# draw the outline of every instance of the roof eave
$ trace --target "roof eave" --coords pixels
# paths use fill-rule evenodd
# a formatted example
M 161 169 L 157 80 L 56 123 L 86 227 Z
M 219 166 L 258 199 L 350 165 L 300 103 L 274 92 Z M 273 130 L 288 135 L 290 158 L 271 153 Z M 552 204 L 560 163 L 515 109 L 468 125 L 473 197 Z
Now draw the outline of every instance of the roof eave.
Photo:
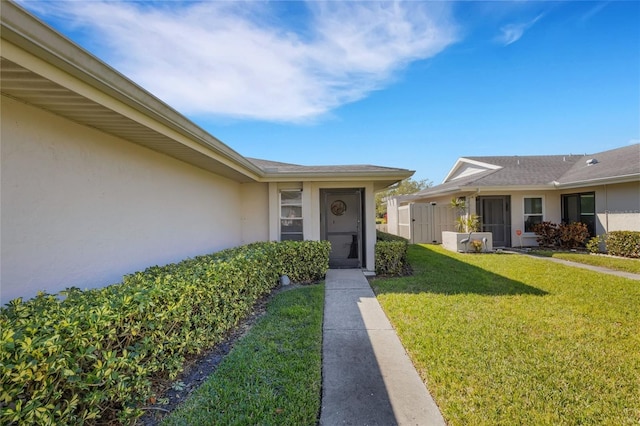
M 411 177 L 415 172 L 410 170 L 393 170 L 395 171 L 373 172 L 278 172 L 265 173 L 259 181 L 266 182 L 285 182 L 300 181 L 323 182 L 331 181 L 352 182 L 373 181 L 376 190 L 383 189 L 404 179 Z
M 202 129 L 157 98 L 106 64 L 48 26 L 12 2 L 3 2 L 0 29 L 2 39 L 10 44 L 3 46 L 2 56 L 22 66 L 21 57 L 15 54 L 16 49 L 8 49 L 13 45 L 39 60 L 47 63 L 142 115 L 166 127 L 165 136 L 169 136 L 177 144 L 185 146 L 182 142 L 170 136 L 173 131 L 204 148 L 198 153 L 207 155 L 230 169 L 230 174 L 240 174 L 251 180 L 259 180 L 263 174 L 262 170 L 238 153 Z M 129 119 L 133 119 L 149 129 L 149 132 L 159 132 L 158 128 L 152 129 L 145 123 L 141 123 L 140 117 L 131 117 L 125 116 L 122 108 L 118 113 Z M 45 78 L 52 78 L 43 71 L 39 69 L 38 74 Z M 90 99 L 94 102 L 101 103 L 99 99 Z M 6 57 L 13 52 L 13 57 Z
M 617 184 L 622 183 L 636 182 L 640 182 L 640 173 L 635 173 L 626 175 L 610 177 L 598 178 L 586 180 L 582 180 L 570 182 L 554 182 L 554 187 L 560 189 L 585 187 L 601 185 Z

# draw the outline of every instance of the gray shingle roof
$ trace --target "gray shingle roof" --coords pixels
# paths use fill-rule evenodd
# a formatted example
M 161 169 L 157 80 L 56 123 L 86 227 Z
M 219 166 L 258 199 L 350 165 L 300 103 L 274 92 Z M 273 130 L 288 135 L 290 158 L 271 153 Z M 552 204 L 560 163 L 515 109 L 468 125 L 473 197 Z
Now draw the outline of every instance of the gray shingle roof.
M 579 161 L 574 164 L 572 168 L 562 175 L 557 181 L 562 185 L 574 183 L 628 176 L 640 176 L 640 144 L 632 145 L 583 157 L 584 161 Z M 593 164 L 589 165 L 587 161 L 592 159 L 596 160 Z
M 468 160 L 489 164 L 501 167 L 494 170 L 488 170 L 448 181 L 441 184 L 401 198 L 405 199 L 416 199 L 484 187 L 518 187 L 547 186 L 551 188 L 562 186 L 583 185 L 593 181 L 601 181 L 631 178 L 631 180 L 640 180 L 640 144 L 633 145 L 589 155 L 514 156 L 492 156 L 462 157 L 461 161 Z M 597 163 L 589 165 L 587 161 L 591 159 L 596 159 Z
M 583 156 L 571 155 L 554 155 L 550 156 L 540 156 L 466 157 L 472 160 L 478 161 L 502 167 L 493 173 L 483 176 L 479 176 L 473 182 L 480 186 L 504 186 L 541 185 L 550 184 L 556 181 L 574 165 Z
M 309 166 L 294 164 L 278 162 L 260 159 L 250 158 L 246 158 L 260 168 L 266 173 L 289 174 L 327 173 L 328 174 L 351 173 L 360 173 L 364 174 L 369 173 L 396 173 L 398 172 L 405 173 L 410 171 L 405 169 L 387 167 L 371 165 L 323 165 Z

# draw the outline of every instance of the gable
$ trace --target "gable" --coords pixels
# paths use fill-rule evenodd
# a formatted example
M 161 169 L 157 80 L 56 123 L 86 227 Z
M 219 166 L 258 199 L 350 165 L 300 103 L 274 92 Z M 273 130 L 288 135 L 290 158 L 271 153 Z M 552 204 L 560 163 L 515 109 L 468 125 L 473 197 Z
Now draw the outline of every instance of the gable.
M 492 170 L 496 170 L 500 168 L 500 166 L 483 161 L 479 161 L 468 158 L 459 158 L 443 181 L 443 183 L 463 178 L 466 178 L 474 175 Z

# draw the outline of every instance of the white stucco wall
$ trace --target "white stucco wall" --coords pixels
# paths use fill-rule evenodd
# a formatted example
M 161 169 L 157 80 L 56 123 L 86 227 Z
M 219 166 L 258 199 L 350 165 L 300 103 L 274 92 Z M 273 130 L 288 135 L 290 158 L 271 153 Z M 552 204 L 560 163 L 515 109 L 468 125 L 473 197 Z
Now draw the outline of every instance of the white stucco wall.
M 258 186 L 241 191 L 239 184 L 166 156 L 7 98 L 2 96 L 1 149 L 1 263 L 0 297 L 3 304 L 17 296 L 32 297 L 39 289 L 56 292 L 72 285 L 82 288 L 103 286 L 120 281 L 123 275 L 157 264 L 163 264 L 241 244 L 243 239 L 254 240 L 267 232 L 257 224 L 247 229 L 246 235 L 242 233 L 241 216 L 251 220 L 262 213 L 254 209 L 255 197 L 265 197 Z M 243 204 L 242 193 L 247 196 Z
M 596 230 L 597 234 L 604 234 L 611 231 L 621 230 L 636 231 L 640 231 L 640 182 L 622 183 L 580 188 L 567 193 L 572 193 L 595 192 L 596 208 Z
M 242 244 L 248 244 L 253 242 L 269 240 L 269 187 L 267 183 L 244 183 L 240 186 L 242 217 Z
M 325 189 L 363 188 L 365 192 L 364 218 L 365 230 L 363 237 L 366 242 L 366 254 L 363 260 L 363 269 L 375 272 L 375 247 L 376 237 L 375 214 L 375 201 L 373 189 L 373 182 L 356 181 L 352 182 L 273 182 L 269 184 L 269 239 L 273 241 L 279 241 L 279 215 L 278 194 L 281 189 L 302 189 L 303 205 L 303 231 L 305 240 L 321 240 L 321 218 L 320 211 L 321 207 L 320 190 Z
M 543 201 L 543 221 L 547 221 L 556 223 L 560 223 L 561 219 L 560 196 L 557 191 L 547 191 L 533 190 L 535 191 L 517 192 L 511 193 L 511 243 L 513 247 L 524 246 L 537 246 L 536 235 L 531 232 L 524 232 L 525 227 L 524 208 L 524 198 L 532 198 L 541 197 Z M 516 234 L 518 230 L 522 231 L 521 237 Z M 505 195 L 504 193 L 493 195 Z

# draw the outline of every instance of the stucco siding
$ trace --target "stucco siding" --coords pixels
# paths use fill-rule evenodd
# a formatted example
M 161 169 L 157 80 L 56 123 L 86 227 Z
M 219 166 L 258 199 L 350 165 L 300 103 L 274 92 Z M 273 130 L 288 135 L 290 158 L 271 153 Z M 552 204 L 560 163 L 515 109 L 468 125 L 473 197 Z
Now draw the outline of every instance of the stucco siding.
M 242 203 L 242 244 L 246 244 L 259 241 L 269 241 L 269 185 L 266 183 L 245 183 L 240 186 L 240 190 Z
M 242 243 L 241 218 L 243 212 L 240 184 L 139 146 L 74 123 L 39 109 L 2 97 L 1 147 L 2 233 L 1 303 L 19 296 L 32 297 L 39 289 L 54 293 L 72 285 L 82 288 L 103 286 L 120 281 L 122 275 L 156 264 L 164 264 Z
M 611 231 L 623 230 L 636 231 L 640 231 L 640 182 L 623 183 L 590 187 L 583 187 L 571 193 L 595 192 L 596 206 L 596 234 L 604 234 Z
M 601 191 L 603 200 L 602 209 L 599 208 L 601 204 L 597 203 L 598 212 L 602 211 L 619 212 L 636 212 L 640 211 L 640 182 L 630 182 L 628 183 L 624 183 L 604 186 Z M 598 201 L 598 194 L 596 194 L 596 198 Z
M 536 235 L 531 232 L 524 232 L 525 227 L 524 206 L 524 199 L 540 197 L 543 199 L 543 220 L 549 222 L 560 223 L 561 219 L 560 206 L 560 195 L 555 191 L 528 191 L 526 192 L 514 192 L 510 194 L 500 194 L 502 195 L 511 195 L 511 243 L 513 247 L 522 246 L 537 246 Z M 520 236 L 516 235 L 518 230 L 522 231 Z

